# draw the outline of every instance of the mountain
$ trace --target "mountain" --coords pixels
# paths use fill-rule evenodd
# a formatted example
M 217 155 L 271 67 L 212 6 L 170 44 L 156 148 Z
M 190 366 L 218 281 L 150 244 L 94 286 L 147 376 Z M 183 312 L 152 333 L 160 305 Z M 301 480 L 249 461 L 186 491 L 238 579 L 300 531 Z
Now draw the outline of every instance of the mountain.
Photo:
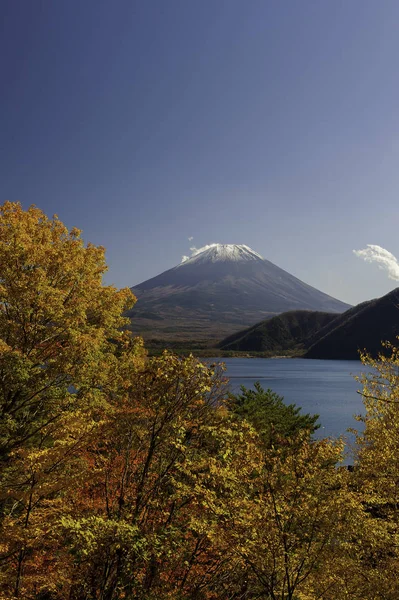
M 360 304 L 338 316 L 331 322 L 317 332 L 317 337 L 304 356 L 308 358 L 333 359 L 359 359 L 359 350 L 366 350 L 375 357 L 382 350 L 381 341 L 397 342 L 396 337 L 399 333 L 399 287 L 382 297 Z
M 399 287 L 382 297 L 362 303 L 341 314 L 310 311 L 295 311 L 287 312 L 261 322 L 249 328 L 240 331 L 224 339 L 218 346 L 224 350 L 283 353 L 300 352 L 306 358 L 353 360 L 359 359 L 359 351 L 366 350 L 374 357 L 385 351 L 381 341 L 387 341 L 396 344 L 399 333 Z
M 300 309 L 340 313 L 348 309 L 348 305 L 310 286 L 267 260 L 246 245 L 236 245 L 212 244 L 194 252 L 192 256 L 175 267 L 131 288 L 138 299 L 136 306 L 128 314 L 132 321 L 132 329 L 147 339 L 180 340 L 215 340 L 282 312 Z
M 219 344 L 219 349 L 252 352 L 265 352 L 282 353 L 307 348 L 314 342 L 314 338 L 320 330 L 337 318 L 337 314 L 312 311 L 299 310 L 284 313 L 261 322 L 247 329 L 234 334 L 225 339 Z

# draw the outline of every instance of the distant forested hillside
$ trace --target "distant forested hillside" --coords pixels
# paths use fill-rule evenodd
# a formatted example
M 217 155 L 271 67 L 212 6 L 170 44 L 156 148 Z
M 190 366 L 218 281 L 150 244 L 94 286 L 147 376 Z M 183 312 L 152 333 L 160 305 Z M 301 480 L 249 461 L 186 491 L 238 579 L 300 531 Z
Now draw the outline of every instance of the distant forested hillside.
M 382 342 L 395 342 L 399 332 L 399 287 L 381 298 L 362 303 L 339 315 L 331 313 L 308 311 L 290 311 L 261 322 L 250 328 L 241 331 L 225 339 L 220 343 L 219 349 L 252 352 L 300 353 L 306 358 L 354 360 L 359 359 L 359 353 L 365 350 L 373 356 L 385 351 Z
M 337 318 L 337 314 L 312 311 L 299 310 L 286 312 L 267 320 L 261 322 L 251 327 L 226 338 L 221 342 L 219 347 L 224 350 L 271 352 L 283 352 L 296 349 L 300 350 L 308 347 L 313 342 L 315 334 Z
M 362 303 L 338 316 L 328 325 L 318 332 L 317 338 L 309 348 L 304 357 L 309 358 L 334 359 L 346 359 L 350 360 L 359 358 L 359 351 L 367 350 L 371 355 L 376 356 L 379 352 L 383 352 L 382 341 L 395 342 L 399 331 L 399 288 L 397 288 L 381 298 Z

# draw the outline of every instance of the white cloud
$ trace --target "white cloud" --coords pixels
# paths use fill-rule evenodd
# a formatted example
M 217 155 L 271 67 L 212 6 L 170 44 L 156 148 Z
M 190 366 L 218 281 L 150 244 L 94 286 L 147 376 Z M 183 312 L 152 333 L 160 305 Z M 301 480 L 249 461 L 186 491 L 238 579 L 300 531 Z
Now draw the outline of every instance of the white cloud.
M 188 241 L 191 241 L 189 242 L 193 241 L 194 237 L 193 236 L 189 236 L 191 237 L 188 237 Z
M 218 245 L 217 243 L 212 243 L 200 248 L 196 248 L 195 246 L 191 247 L 190 248 L 191 252 L 191 256 L 184 255 L 182 256 L 181 263 L 185 262 L 191 258 L 195 256 L 201 252 L 210 248 L 214 247 Z
M 214 243 L 210 244 L 208 244 L 200 248 L 192 247 L 190 247 L 191 253 L 192 251 L 191 257 L 193 257 L 202 252 L 211 248 L 218 246 L 220 244 Z
M 389 251 L 377 245 L 368 244 L 366 248 L 361 250 L 355 250 L 353 251 L 355 255 L 370 263 L 376 263 L 380 269 L 387 271 L 389 278 L 396 281 L 399 281 L 399 263 L 396 257 Z

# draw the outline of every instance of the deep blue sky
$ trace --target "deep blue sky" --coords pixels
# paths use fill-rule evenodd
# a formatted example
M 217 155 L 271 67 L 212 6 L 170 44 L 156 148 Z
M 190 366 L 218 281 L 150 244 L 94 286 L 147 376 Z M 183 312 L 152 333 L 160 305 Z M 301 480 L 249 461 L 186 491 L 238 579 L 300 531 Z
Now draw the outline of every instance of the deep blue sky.
M 383 272 L 353 255 L 352 250 L 376 243 L 399 257 L 398 199 L 399 177 L 399 2 L 395 0 L 166 0 L 137 2 L 133 0 L 2 0 L 0 7 L 0 78 L 1 200 L 20 200 L 25 207 L 33 203 L 50 215 L 56 213 L 69 226 L 83 228 L 85 240 L 106 246 L 109 269 L 106 281 L 120 286 L 133 285 L 177 264 L 190 247 L 214 242 L 247 244 L 268 259 L 324 291 L 352 303 L 383 294 L 397 285 Z

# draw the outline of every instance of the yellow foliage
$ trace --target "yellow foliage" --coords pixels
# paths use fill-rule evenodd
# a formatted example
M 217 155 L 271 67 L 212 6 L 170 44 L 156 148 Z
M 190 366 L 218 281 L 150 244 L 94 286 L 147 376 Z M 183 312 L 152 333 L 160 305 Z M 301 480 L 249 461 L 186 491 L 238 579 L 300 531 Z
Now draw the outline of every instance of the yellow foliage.
M 105 269 L 104 248 L 84 244 L 79 229 L 68 230 L 56 217 L 49 219 L 38 209 L 7 202 L 0 209 L 0 505 L 0 599 L 25 598 L 55 600 L 190 600 L 266 599 L 295 600 L 398 600 L 399 590 L 396 575 L 399 565 L 399 350 L 392 347 L 391 357 L 363 358 L 373 371 L 364 381 L 365 408 L 364 431 L 357 436 L 358 451 L 353 473 L 341 465 L 343 446 L 342 440 L 311 440 L 308 431 L 268 448 L 251 425 L 229 411 L 224 383 L 217 368 L 209 368 L 191 356 L 184 359 L 165 351 L 161 357 L 146 359 L 142 339 L 132 337 L 122 313 L 136 301 L 130 291 L 102 285 Z
M 19 203 L 6 202 L 0 209 L 0 408 L 2 417 L 0 423 L 0 536 L 2 540 L 0 581 L 10 594 L 17 596 L 35 580 L 36 563 L 49 543 L 51 527 L 58 515 L 60 498 L 75 486 L 81 484 L 87 471 L 80 454 L 97 434 L 113 393 L 127 387 L 126 379 L 143 366 L 143 342 L 134 339 L 126 329 L 129 321 L 122 316 L 123 311 L 134 304 L 135 299 L 129 289 L 118 290 L 101 282 L 106 268 L 103 248 L 84 244 L 79 229 L 68 230 L 55 215 L 51 220 L 33 205 L 25 212 Z

